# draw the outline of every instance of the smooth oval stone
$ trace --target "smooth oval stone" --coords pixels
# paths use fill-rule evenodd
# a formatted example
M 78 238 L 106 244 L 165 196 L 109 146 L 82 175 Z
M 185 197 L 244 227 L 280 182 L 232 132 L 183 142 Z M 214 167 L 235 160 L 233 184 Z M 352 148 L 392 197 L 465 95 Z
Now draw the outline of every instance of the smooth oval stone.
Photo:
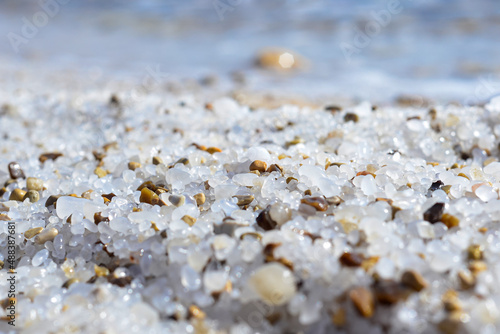
M 282 264 L 275 262 L 265 264 L 254 273 L 250 279 L 250 284 L 257 293 L 263 302 L 264 301 L 267 305 L 278 306 L 283 305 L 290 301 L 295 294 L 297 289 L 294 277 L 292 271 Z

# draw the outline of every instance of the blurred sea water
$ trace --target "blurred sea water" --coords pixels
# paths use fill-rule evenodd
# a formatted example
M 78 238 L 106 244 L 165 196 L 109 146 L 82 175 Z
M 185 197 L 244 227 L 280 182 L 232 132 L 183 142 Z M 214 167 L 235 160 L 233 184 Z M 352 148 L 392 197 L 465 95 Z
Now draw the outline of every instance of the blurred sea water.
M 97 70 L 117 76 L 138 75 L 147 67 L 160 69 L 171 78 L 199 78 L 208 75 L 224 78 L 237 71 L 246 75 L 248 88 L 275 91 L 285 91 L 306 95 L 345 95 L 362 99 L 387 100 L 401 94 L 418 94 L 438 99 L 478 102 L 500 92 L 500 2 L 493 0 L 392 0 L 388 1 L 308 0 L 120 0 L 98 1 L 61 0 L 57 13 L 30 38 L 18 45 L 17 53 L 8 34 L 21 34 L 26 20 L 33 22 L 35 15 L 44 10 L 39 1 L 0 0 L 0 68 L 25 68 Z M 290 50 L 306 58 L 308 66 L 300 71 L 289 73 L 276 73 L 254 68 L 255 58 L 259 51 L 270 46 Z

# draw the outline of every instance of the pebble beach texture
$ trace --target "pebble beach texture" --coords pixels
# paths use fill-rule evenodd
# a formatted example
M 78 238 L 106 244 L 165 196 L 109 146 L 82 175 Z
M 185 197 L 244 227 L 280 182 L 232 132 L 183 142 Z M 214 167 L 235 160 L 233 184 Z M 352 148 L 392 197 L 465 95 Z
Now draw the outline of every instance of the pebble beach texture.
M 75 98 L 56 93 L 41 96 L 20 92 L 0 108 L 0 265 L 7 266 L 8 221 L 15 221 L 17 312 L 16 329 L 26 333 L 486 333 L 500 332 L 500 215 L 499 186 L 500 99 L 494 99 L 483 107 L 436 106 L 431 108 L 377 107 L 365 102 L 346 108 L 312 108 L 287 105 L 273 109 L 251 109 L 227 97 L 208 101 L 150 94 L 138 102 L 104 92 L 82 93 Z M 0 296 L 7 296 L 9 270 L 0 270 Z M 12 330 L 6 323 L 7 310 L 0 308 L 0 332 Z

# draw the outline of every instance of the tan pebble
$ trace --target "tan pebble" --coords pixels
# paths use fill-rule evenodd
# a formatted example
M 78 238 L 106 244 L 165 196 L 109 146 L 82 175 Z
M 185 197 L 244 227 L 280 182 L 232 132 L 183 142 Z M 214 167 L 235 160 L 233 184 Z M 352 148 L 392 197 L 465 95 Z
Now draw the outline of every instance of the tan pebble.
M 237 196 L 232 196 L 234 197 L 238 200 L 237 205 L 239 206 L 243 206 L 248 205 L 253 201 L 255 197 L 252 195 L 235 195 Z
M 21 189 L 18 188 L 14 189 L 9 197 L 9 200 L 19 201 L 23 201 L 24 199 L 25 194 L 26 196 L 26 191 L 25 191 Z
M 458 273 L 458 277 L 462 288 L 466 290 L 472 288 L 476 283 L 476 279 L 472 273 L 468 270 L 460 270 Z
M 258 269 L 250 278 L 249 282 L 252 287 L 257 293 L 263 302 L 271 306 L 278 306 L 286 304 L 296 293 L 296 283 L 292 271 L 280 263 L 273 262 L 271 263 L 265 264 Z
M 26 239 L 30 239 L 37 235 L 44 230 L 43 229 L 42 227 L 35 227 L 37 228 L 32 228 L 28 230 L 24 233 L 24 235 Z
M 134 171 L 142 166 L 141 165 L 141 164 L 137 162 L 132 161 L 128 163 L 128 168 L 133 171 Z
M 337 206 L 341 204 L 343 201 L 341 197 L 337 196 L 334 196 L 326 198 L 326 200 L 329 205 L 333 205 Z
M 204 204 L 206 200 L 206 197 L 204 193 L 199 193 L 195 195 L 194 194 L 194 198 L 198 206 L 200 206 Z
M 451 185 L 444 185 L 446 186 L 442 186 L 441 189 L 442 190 L 447 194 L 449 195 L 451 187 Z
M 476 275 L 483 271 L 487 270 L 487 264 L 483 261 L 478 260 L 474 260 L 469 263 L 469 270 L 475 275 Z
M 104 151 L 106 152 L 111 149 L 117 149 L 118 147 L 118 143 L 116 142 L 111 142 L 109 143 L 108 143 L 104 145 L 103 146 Z
M 44 186 L 43 180 L 33 177 L 28 177 L 26 181 L 27 189 L 29 190 L 42 191 Z
M 347 315 L 346 317 L 346 312 L 344 308 L 340 308 L 332 314 L 331 318 L 332 322 L 335 326 L 340 327 L 344 326 L 346 323 Z
M 481 260 L 483 257 L 483 251 L 484 247 L 480 245 L 472 245 L 468 247 L 467 251 L 468 259 L 473 260 Z
M 252 171 L 258 171 L 261 173 L 266 172 L 267 167 L 267 163 L 263 161 L 259 160 L 254 160 L 250 165 L 249 170 Z
M 185 204 L 185 196 L 183 195 L 170 195 L 168 199 L 173 205 L 179 207 Z
M 304 139 L 298 136 L 297 135 L 294 139 L 285 143 L 285 146 L 288 147 L 304 143 L 305 142 Z
M 110 273 L 109 269 L 103 266 L 94 265 L 94 270 L 97 277 L 101 277 L 108 276 Z
M 37 202 L 40 198 L 39 192 L 34 190 L 29 190 L 25 195 L 23 198 L 23 201 L 27 199 L 29 199 L 30 202 L 33 203 Z
M 48 228 L 50 229 L 45 229 L 37 235 L 36 234 L 35 240 L 34 240 L 36 244 L 45 244 L 45 242 L 49 241 L 53 241 L 54 239 L 58 234 L 58 230 L 55 228 Z
M 196 220 L 197 219 L 189 215 L 184 215 L 181 219 L 190 226 L 193 226 L 195 224 Z
M 81 197 L 86 199 L 90 199 L 91 198 L 91 194 L 93 191 L 94 190 L 90 189 L 86 191 L 81 194 Z
M 218 153 L 222 152 L 223 151 L 219 148 L 215 147 L 208 147 L 206 150 L 207 152 L 211 154 Z
M 155 191 L 156 194 L 160 195 L 164 193 L 168 193 L 169 192 L 168 189 L 162 187 L 158 187 Z
M 297 181 L 297 182 L 299 181 L 295 178 L 293 177 L 289 177 L 286 179 L 286 183 L 288 184 L 292 181 Z
M 404 272 L 402 276 L 401 281 L 404 285 L 414 290 L 415 291 L 419 292 L 427 287 L 428 285 L 427 281 L 425 280 L 421 274 L 413 270 L 408 270 Z
M 349 297 L 351 301 L 360 315 L 366 318 L 370 318 L 373 316 L 375 304 L 374 303 L 374 298 L 373 293 L 369 290 L 363 287 L 359 287 L 352 289 L 349 293 Z
M 0 214 L 0 221 L 9 221 L 11 220 L 9 216 L 5 214 Z
M 447 290 L 443 295 L 441 299 L 443 303 L 445 310 L 449 312 L 461 310 L 462 308 L 461 302 L 458 298 L 458 293 L 454 290 Z
M 107 171 L 100 167 L 98 167 L 94 170 L 94 174 L 95 174 L 100 178 L 105 177 L 108 173 Z
M 376 256 L 372 256 L 362 262 L 361 266 L 366 272 L 368 271 L 375 266 L 380 258 L 381 257 Z
M 444 334 L 454 334 L 463 332 L 463 327 L 465 323 L 469 322 L 471 316 L 462 311 L 455 311 L 448 314 L 444 319 L 439 322 L 437 326 L 440 332 Z
M 326 211 L 328 208 L 328 204 L 324 197 L 306 197 L 301 200 L 301 203 L 312 206 L 313 207 L 318 211 Z
M 154 165 L 158 165 L 163 163 L 163 160 L 158 156 L 154 156 L 152 159 L 153 166 Z
M 483 234 L 486 234 L 484 233 L 488 232 L 488 228 L 484 227 L 482 227 L 478 229 L 479 232 Z
M 191 305 L 189 308 L 189 316 L 192 318 L 199 319 L 203 319 L 207 316 L 206 315 L 199 307 L 195 305 Z

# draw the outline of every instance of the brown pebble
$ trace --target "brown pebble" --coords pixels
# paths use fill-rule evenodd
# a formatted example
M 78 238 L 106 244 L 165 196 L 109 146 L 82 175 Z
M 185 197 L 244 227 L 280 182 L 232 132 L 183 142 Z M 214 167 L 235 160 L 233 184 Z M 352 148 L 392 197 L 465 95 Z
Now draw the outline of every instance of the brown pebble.
M 458 272 L 458 276 L 462 289 L 466 290 L 472 288 L 476 283 L 476 279 L 472 273 L 468 270 L 461 270 Z
M 140 201 L 142 203 L 147 203 L 153 205 L 158 205 L 162 206 L 166 204 L 161 200 L 157 194 L 150 189 L 146 187 L 145 187 L 141 190 Z
M 128 163 L 128 168 L 133 171 L 134 171 L 142 166 L 141 165 L 139 162 L 137 162 L 132 161 Z
M 433 224 L 434 223 L 439 222 L 443 214 L 444 209 L 445 205 L 444 203 L 436 203 L 423 213 L 423 219 Z
M 109 221 L 109 218 L 107 217 L 102 216 L 102 213 L 100 212 L 98 212 L 94 214 L 94 223 L 97 225 L 102 222 L 104 221 L 105 222 Z
M 375 282 L 373 288 L 375 292 L 375 296 L 378 302 L 382 304 L 388 305 L 392 305 L 402 301 L 406 300 L 411 293 L 411 291 L 402 285 L 397 282 L 393 280 L 380 280 Z
M 147 188 L 153 191 L 156 191 L 157 189 L 156 185 L 151 181 L 144 181 L 137 189 L 137 191 L 142 191 L 143 188 Z
M 363 261 L 363 257 L 361 255 L 353 253 L 345 252 L 340 256 L 339 260 L 342 265 L 349 267 L 360 267 Z
M 328 208 L 328 203 L 325 198 L 321 197 L 307 197 L 302 199 L 301 198 L 301 203 L 312 206 L 313 207 L 318 211 L 326 211 Z
M 428 285 L 427 281 L 425 280 L 421 274 L 413 270 L 408 270 L 403 273 L 401 280 L 402 284 L 414 290 L 415 291 L 419 292 L 427 287 Z
M 270 173 L 273 172 L 278 172 L 282 174 L 283 172 L 283 168 L 276 164 L 271 164 L 267 169 L 266 171 Z
M 208 147 L 206 150 L 207 152 L 211 154 L 218 153 L 222 152 L 223 151 L 219 148 L 215 147 Z
M 361 316 L 367 318 L 371 318 L 373 315 L 375 306 L 373 293 L 369 290 L 363 287 L 359 287 L 352 289 L 349 293 L 349 297 L 351 301 Z
M 344 121 L 347 122 L 351 121 L 356 123 L 357 122 L 359 121 L 359 118 L 357 114 L 353 113 L 346 113 L 344 117 Z
M 190 226 L 193 226 L 196 222 L 196 218 L 193 217 L 189 215 L 184 215 L 181 219 L 187 224 Z
M 18 188 L 14 189 L 9 197 L 9 200 L 19 201 L 23 201 L 24 199 L 25 194 L 26 196 L 26 191 L 25 191 L 21 189 Z
M 261 212 L 257 217 L 256 219 L 258 226 L 267 231 L 274 229 L 277 225 L 277 221 L 276 223 L 271 217 L 269 212 L 271 207 L 272 206 L 269 206 Z
M 447 290 L 443 295 L 441 299 L 443 303 L 443 305 L 446 311 L 450 312 L 457 311 L 462 309 L 462 306 L 460 301 L 458 298 L 458 293 L 454 290 Z
M 63 288 L 68 289 L 72 284 L 80 282 L 81 281 L 77 278 L 71 278 L 67 280 L 62 286 Z
M 179 163 L 184 165 L 188 165 L 189 163 L 189 159 L 185 158 L 181 158 L 175 162 L 174 165 L 176 164 L 180 164 Z
M 237 205 L 239 206 L 243 206 L 248 205 L 253 201 L 255 197 L 252 195 L 237 195 L 232 197 L 236 198 L 238 200 Z
M 59 157 L 63 156 L 63 154 L 54 152 L 52 153 L 45 153 L 40 155 L 39 157 L 39 161 L 42 163 L 43 163 L 48 160 L 55 160 Z
M 449 229 L 459 226 L 459 224 L 460 220 L 456 217 L 447 213 L 444 213 L 441 218 L 441 222 L 443 222 Z
M 252 171 L 258 171 L 261 173 L 267 172 L 266 171 L 267 167 L 267 163 L 263 161 L 259 160 L 254 160 L 249 167 L 249 170 Z
M 193 196 L 195 200 L 197 205 L 200 206 L 204 204 L 206 200 L 206 197 L 204 193 L 199 193 Z
M 158 165 L 163 163 L 163 160 L 158 156 L 154 156 L 152 159 L 153 166 L 154 165 Z
M 337 105 L 329 105 L 325 107 L 325 110 L 334 113 L 338 112 L 342 110 L 342 107 L 341 107 Z
M 25 175 L 18 162 L 12 162 L 8 164 L 8 168 L 10 176 L 13 179 L 25 178 Z
M 45 204 L 46 207 L 48 207 L 52 205 L 56 206 L 56 204 L 57 200 L 62 196 L 60 195 L 50 195 Z

